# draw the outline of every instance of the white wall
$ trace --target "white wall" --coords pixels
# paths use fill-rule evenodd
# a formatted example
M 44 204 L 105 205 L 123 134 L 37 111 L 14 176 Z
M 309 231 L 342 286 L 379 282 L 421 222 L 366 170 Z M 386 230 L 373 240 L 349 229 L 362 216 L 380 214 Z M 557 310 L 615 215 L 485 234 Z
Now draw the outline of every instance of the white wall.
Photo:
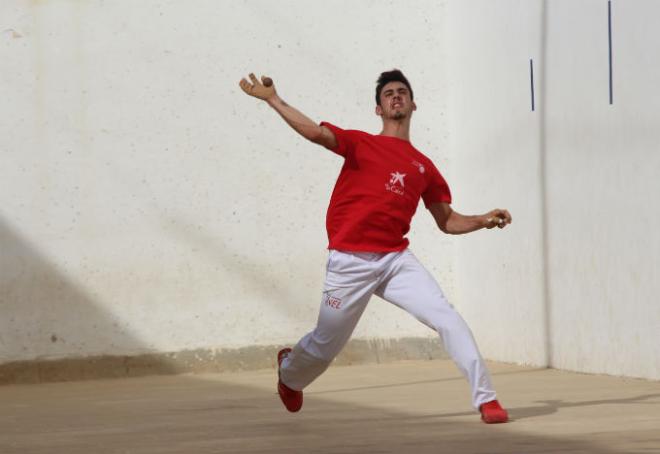
M 548 10 L 547 103 L 547 170 L 550 299 L 552 335 L 552 363 L 555 367 L 591 372 L 660 378 L 660 290 L 658 258 L 660 254 L 660 205 L 657 200 L 660 193 L 660 132 L 657 127 L 660 116 L 660 98 L 656 89 L 660 74 L 660 37 L 657 33 L 657 18 L 660 13 L 660 3 L 653 1 L 613 2 L 614 105 L 608 105 L 607 8 L 605 2 L 550 2 Z
M 281 2 L 129 2 L 29 2 L 9 0 L 0 3 L 0 114 L 0 362 L 26 359 L 292 343 L 315 324 L 325 260 L 325 210 L 341 161 L 336 156 L 297 137 L 271 110 L 240 92 L 236 82 L 251 71 L 272 76 L 282 97 L 316 120 L 326 119 L 341 126 L 378 132 L 380 124 L 373 112 L 373 87 L 379 72 L 399 66 L 411 78 L 418 106 L 412 130 L 414 144 L 438 164 L 454 192 L 454 208 L 469 215 L 500 206 L 511 210 L 515 223 L 505 231 L 484 231 L 461 237 L 442 236 L 421 206 L 410 235 L 413 250 L 426 263 L 471 326 L 486 358 L 591 372 L 660 378 L 660 310 L 657 304 L 660 212 L 654 196 L 659 193 L 658 116 L 658 38 L 653 20 L 660 8 L 655 1 L 614 2 L 615 105 L 607 101 L 607 3 L 603 0 L 503 0 L 421 1 L 405 5 L 381 1 Z M 375 298 L 356 331 L 356 338 L 392 338 L 433 335 L 407 315 Z M 530 109 L 529 59 L 535 60 L 536 112 Z
M 454 164 L 467 206 L 474 210 L 502 204 L 511 209 L 515 224 L 493 239 L 497 232 L 483 232 L 457 242 L 457 289 L 466 314 L 487 357 L 580 371 L 660 379 L 660 317 L 658 271 L 660 210 L 658 204 L 660 164 L 658 123 L 660 102 L 655 90 L 660 70 L 657 60 L 660 38 L 654 30 L 660 4 L 653 1 L 613 2 L 614 104 L 609 106 L 607 1 L 451 1 L 447 20 L 452 41 L 449 52 L 451 102 L 449 106 Z M 529 58 L 535 59 L 536 112 L 530 112 Z
M 537 365 L 545 364 L 545 343 L 543 301 L 543 263 L 539 140 L 540 122 L 538 113 L 531 111 L 529 60 L 541 54 L 540 12 L 542 3 L 522 0 L 501 2 L 475 1 L 450 3 L 447 14 L 449 55 L 446 64 L 450 73 L 448 89 L 451 145 L 456 173 L 454 209 L 465 214 L 483 213 L 494 208 L 507 208 L 513 216 L 513 224 L 505 230 L 486 230 L 456 238 L 457 286 L 463 314 L 472 328 L 484 355 L 493 359 Z
M 420 100 L 414 128 L 414 143 L 444 169 L 450 166 L 444 134 L 443 73 L 437 71 L 444 54 L 433 45 L 442 28 L 441 4 L 430 1 L 405 11 L 375 2 L 335 2 L 324 8 L 304 2 L 131 2 L 40 2 L 4 1 L 0 7 L 2 85 L 0 226 L 2 253 L 0 361 L 109 353 L 117 354 L 294 342 L 315 325 L 326 258 L 325 209 L 342 160 L 333 154 L 300 139 L 271 110 L 240 92 L 237 81 L 251 71 L 272 75 L 282 96 L 316 120 L 326 119 L 342 126 L 378 132 L 380 125 L 374 112 L 373 91 L 378 73 L 396 66 L 409 73 Z M 441 280 L 449 296 L 454 291 L 451 239 L 437 234 L 430 216 L 415 221 L 411 235 L 413 248 Z M 398 310 L 375 299 L 355 334 L 360 337 L 432 336 L 432 332 Z

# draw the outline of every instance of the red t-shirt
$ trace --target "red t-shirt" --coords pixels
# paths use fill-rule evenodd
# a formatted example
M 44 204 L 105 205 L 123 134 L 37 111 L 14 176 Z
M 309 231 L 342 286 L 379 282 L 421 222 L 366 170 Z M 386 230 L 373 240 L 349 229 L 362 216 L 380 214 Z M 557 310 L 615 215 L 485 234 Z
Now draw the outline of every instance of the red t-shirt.
M 332 151 L 344 157 L 345 161 L 332 194 L 326 218 L 326 225 L 329 241 L 329 249 L 350 251 L 385 252 L 404 250 L 410 243 L 404 236 L 408 231 L 421 196 L 427 208 L 433 203 L 440 202 L 451 203 L 451 195 L 448 185 L 432 162 L 405 140 L 393 137 L 370 134 L 355 130 L 344 130 L 323 121 L 322 126 L 328 127 L 336 137 L 337 147 Z

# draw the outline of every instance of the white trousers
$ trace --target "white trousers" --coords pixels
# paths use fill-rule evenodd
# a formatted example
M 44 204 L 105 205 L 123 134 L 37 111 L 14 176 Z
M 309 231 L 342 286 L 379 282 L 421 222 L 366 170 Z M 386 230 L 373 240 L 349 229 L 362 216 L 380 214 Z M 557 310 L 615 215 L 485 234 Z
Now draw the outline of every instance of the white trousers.
M 496 398 L 487 369 L 469 328 L 463 319 L 447 301 L 441 289 L 430 274 L 408 249 L 399 252 L 381 253 L 347 252 L 331 250 L 328 258 L 327 271 L 319 317 L 316 328 L 301 339 L 281 365 L 280 376 L 283 383 L 293 390 L 302 390 L 327 369 L 331 362 L 347 343 L 370 298 L 374 294 L 408 312 L 440 335 L 447 352 L 470 383 L 473 405 L 477 410 L 480 405 Z

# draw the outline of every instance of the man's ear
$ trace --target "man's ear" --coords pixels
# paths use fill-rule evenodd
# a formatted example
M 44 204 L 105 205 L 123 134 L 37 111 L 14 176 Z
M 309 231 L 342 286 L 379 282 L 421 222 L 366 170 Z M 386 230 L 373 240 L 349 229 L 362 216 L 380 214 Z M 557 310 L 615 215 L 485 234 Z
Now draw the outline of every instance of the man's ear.
M 412 103 L 413 111 L 416 111 L 417 109 L 416 103 L 413 101 Z
M 376 115 L 381 116 L 382 116 L 383 112 L 382 107 L 380 105 L 376 105 L 375 111 Z

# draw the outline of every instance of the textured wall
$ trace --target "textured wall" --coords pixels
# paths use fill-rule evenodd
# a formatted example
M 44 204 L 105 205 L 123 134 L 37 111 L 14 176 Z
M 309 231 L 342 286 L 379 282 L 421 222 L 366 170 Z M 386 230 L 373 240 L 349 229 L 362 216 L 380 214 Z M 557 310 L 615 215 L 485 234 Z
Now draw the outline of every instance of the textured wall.
M 8 0 L 0 4 L 0 114 L 0 306 L 0 362 L 45 358 L 243 347 L 293 342 L 315 324 L 325 261 L 325 210 L 341 159 L 299 138 L 266 106 L 243 95 L 236 82 L 250 71 L 272 75 L 283 98 L 316 120 L 324 119 L 345 127 L 378 132 L 381 124 L 373 112 L 373 84 L 380 71 L 399 66 L 410 76 L 419 108 L 413 121 L 412 142 L 436 162 L 453 188 L 455 209 L 470 215 L 501 206 L 512 210 L 515 223 L 506 231 L 484 231 L 462 237 L 442 236 L 421 206 L 410 235 L 413 250 L 428 266 L 471 326 L 486 358 L 594 372 L 660 379 L 660 308 L 657 304 L 660 244 L 657 176 L 660 172 L 657 81 L 659 40 L 654 26 L 660 7 L 655 1 L 614 2 L 614 105 L 608 98 L 607 1 L 529 0 L 418 2 L 403 6 L 392 2 L 154 2 L 28 2 Z M 405 314 L 375 298 L 355 333 L 364 339 L 431 336 L 430 332 Z M 531 112 L 529 60 L 534 59 L 536 111 Z
M 458 238 L 456 243 L 457 285 L 464 314 L 473 329 L 485 356 L 494 359 L 538 365 L 545 364 L 544 341 L 542 224 L 540 166 L 540 119 L 538 111 L 531 112 L 529 60 L 541 54 L 541 2 L 516 1 L 494 2 L 451 2 L 448 11 L 448 66 L 451 149 L 455 157 L 456 180 L 454 205 L 456 210 L 468 213 L 482 213 L 493 208 L 508 208 L 515 222 L 504 230 L 486 230 Z
M 325 209 L 342 160 L 333 154 L 298 137 L 270 109 L 241 93 L 237 81 L 251 71 L 272 75 L 283 98 L 317 120 L 325 119 L 345 127 L 378 132 L 380 125 L 374 113 L 373 91 L 378 73 L 396 66 L 408 71 L 420 100 L 413 133 L 414 143 L 443 169 L 448 168 L 440 64 L 444 55 L 434 46 L 442 25 L 442 5 L 430 1 L 405 11 L 375 2 L 334 2 L 324 8 L 305 2 L 189 2 L 74 1 L 46 2 L 3 1 L 0 7 L 1 83 L 0 166 L 0 280 L 0 361 L 273 344 L 295 341 L 315 325 L 326 258 Z M 450 238 L 442 237 L 427 214 L 413 223 L 412 246 L 452 295 L 453 274 Z M 361 338 L 427 336 L 433 333 L 399 310 L 375 298 L 355 333 Z
M 655 1 L 612 2 L 614 103 L 609 105 L 608 4 L 604 1 L 543 1 L 450 2 L 448 7 L 450 112 L 453 162 L 468 207 L 476 209 L 496 204 L 510 207 L 515 223 L 495 241 L 486 231 L 457 242 L 457 290 L 486 357 L 581 371 L 660 379 L 660 307 L 657 303 L 660 211 L 658 205 L 660 157 L 658 153 L 660 98 L 655 94 L 660 68 L 655 57 L 660 49 L 660 39 L 654 29 L 660 6 Z M 534 59 L 536 74 L 536 112 L 531 111 L 529 59 Z
M 551 2 L 548 11 L 547 153 L 549 268 L 552 340 L 552 364 L 556 367 L 583 371 L 660 378 L 660 287 L 658 258 L 660 254 L 660 205 L 657 199 L 660 192 L 660 131 L 657 126 L 660 118 L 660 98 L 657 94 L 660 66 L 656 57 L 660 52 L 660 37 L 657 33 L 657 18 L 660 14 L 660 3 L 654 1 L 612 2 L 614 103 L 609 106 L 607 38 L 607 8 L 604 2 L 587 2 Z

